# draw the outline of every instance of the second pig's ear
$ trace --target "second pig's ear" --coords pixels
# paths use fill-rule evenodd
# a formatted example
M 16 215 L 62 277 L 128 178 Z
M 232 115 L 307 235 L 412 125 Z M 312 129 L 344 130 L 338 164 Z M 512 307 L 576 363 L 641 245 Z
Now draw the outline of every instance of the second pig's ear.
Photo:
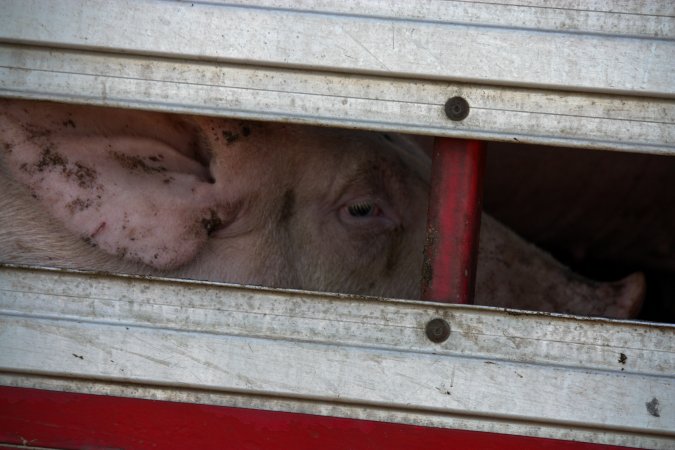
M 183 135 L 191 130 L 187 127 L 176 134 L 176 124 L 166 115 L 47 103 L 4 100 L 0 102 L 0 154 L 13 177 L 25 186 L 50 215 L 67 229 L 106 252 L 144 263 L 159 269 L 173 269 L 192 260 L 206 242 L 210 234 L 231 224 L 237 216 L 241 202 L 218 191 L 202 152 L 194 147 L 198 138 Z

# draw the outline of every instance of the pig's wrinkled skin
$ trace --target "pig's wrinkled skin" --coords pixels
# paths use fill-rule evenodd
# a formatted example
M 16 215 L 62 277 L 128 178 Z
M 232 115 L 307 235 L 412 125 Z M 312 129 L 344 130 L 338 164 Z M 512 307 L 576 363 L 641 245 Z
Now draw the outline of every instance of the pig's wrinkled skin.
M 407 298 L 418 298 L 423 247 L 430 162 L 424 152 L 403 137 L 378 133 L 144 112 L 14 100 L 0 100 L 0 261 L 140 274 L 153 274 L 248 284 Z M 482 222 L 476 294 L 476 304 L 627 318 L 638 311 L 644 292 L 644 278 L 638 273 L 616 283 L 597 283 L 582 279 L 484 214 Z

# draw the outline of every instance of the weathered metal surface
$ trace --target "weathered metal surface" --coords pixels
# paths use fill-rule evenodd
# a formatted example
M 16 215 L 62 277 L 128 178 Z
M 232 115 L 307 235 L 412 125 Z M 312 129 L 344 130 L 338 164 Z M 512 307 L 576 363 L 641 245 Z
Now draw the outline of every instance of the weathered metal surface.
M 369 450 L 383 448 L 394 450 L 408 450 L 412 448 L 448 448 L 467 449 L 534 450 L 616 450 L 614 446 L 501 434 L 486 433 L 440 428 L 432 428 L 403 424 L 218 406 L 60 392 L 0 386 L 0 442 L 18 443 L 24 449 L 66 448 L 143 450 L 149 448 L 180 450 L 187 448 L 212 449 L 227 447 L 232 449 L 299 450 L 312 450 L 319 448 L 326 450 Z M 0 444 L 0 449 L 9 448 Z
M 202 62 L 174 61 L 149 57 L 134 57 L 0 45 L 0 96 L 32 98 L 265 120 L 275 120 L 466 138 L 473 138 L 660 153 L 675 153 L 675 100 L 613 96 L 474 85 L 433 81 L 413 81 L 382 77 L 358 76 L 237 66 Z M 450 121 L 445 115 L 444 104 L 448 97 L 459 94 L 470 102 L 472 114 L 461 122 Z
M 148 54 L 249 64 L 402 76 L 423 79 L 434 78 L 488 84 L 552 87 L 568 90 L 595 90 L 653 95 L 675 95 L 672 74 L 675 69 L 673 46 L 675 6 L 661 3 L 651 15 L 640 10 L 611 14 L 607 9 L 577 20 L 570 33 L 562 17 L 575 15 L 576 8 L 546 8 L 517 5 L 501 7 L 502 19 L 481 23 L 490 9 L 481 3 L 431 1 L 421 7 L 405 2 L 360 2 L 358 7 L 340 7 L 337 0 L 313 6 L 288 1 L 235 4 L 223 2 L 161 2 L 150 0 L 63 0 L 45 4 L 37 0 L 5 1 L 0 38 L 12 42 L 141 54 Z M 456 15 L 457 7 L 463 7 L 465 14 Z M 627 33 L 621 26 L 630 22 Z M 539 25 L 541 16 L 550 18 Z
M 465 304 L 473 302 L 482 205 L 482 193 L 485 153 L 485 143 L 480 141 L 437 138 L 434 145 L 432 165 L 432 172 L 422 275 L 421 299 L 441 302 Z M 466 112 L 460 108 L 460 115 Z
M 177 2 L 133 1 L 99 2 L 66 0 L 37 5 L 32 1 L 5 1 L 0 25 L 0 95 L 306 123 L 396 131 L 443 136 L 661 153 L 675 153 L 675 5 L 671 2 L 593 2 L 582 10 L 570 2 L 542 5 L 526 1 L 495 5 L 482 2 L 453 1 L 293 2 L 289 0 L 259 0 L 255 2 Z M 453 122 L 444 115 L 443 103 L 452 95 L 467 98 L 473 113 L 463 122 Z
M 556 0 L 545 5 L 533 0 L 415 2 L 384 0 L 365 2 L 271 0 L 190 2 L 64 0 L 59 2 L 5 0 L 0 15 L 0 96 L 18 97 L 457 137 L 675 154 L 675 4 L 667 0 L 644 2 L 590 0 L 581 10 L 577 1 Z M 64 273 L 5 268 L 0 273 L 0 383 L 4 385 L 235 406 L 653 448 L 671 448 L 675 443 L 675 332 L 673 327 L 384 300 Z M 450 121 L 444 111 L 445 100 L 456 95 L 468 100 L 472 113 L 463 121 Z M 425 325 L 438 316 L 448 322 L 452 331 L 443 343 L 430 343 Z
M 234 287 L 219 285 L 8 268 L 0 272 L 0 384 L 173 400 L 332 415 L 354 418 L 667 449 L 675 438 L 675 338 L 675 327 L 496 310 L 487 308 L 435 305 L 415 302 Z M 446 342 L 431 344 L 425 333 L 426 323 L 440 316 L 453 328 Z

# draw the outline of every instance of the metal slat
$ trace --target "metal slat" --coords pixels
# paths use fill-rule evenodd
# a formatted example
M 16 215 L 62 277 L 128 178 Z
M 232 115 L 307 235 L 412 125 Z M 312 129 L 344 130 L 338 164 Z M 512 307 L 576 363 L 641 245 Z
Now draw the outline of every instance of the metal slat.
M 363 15 L 379 17 L 394 17 L 400 20 L 414 20 L 464 24 L 490 25 L 503 27 L 555 31 L 570 31 L 628 36 L 671 37 L 675 34 L 673 18 L 675 11 L 671 0 L 652 0 L 645 2 L 606 0 L 585 0 L 581 1 L 565 0 L 499 0 L 453 0 L 406 2 L 386 0 L 376 0 L 341 2 L 332 0 L 256 0 L 254 5 L 272 8 L 291 9 L 347 15 Z M 251 5 L 251 0 L 217 0 L 212 3 Z
M 198 404 L 157 401 L 7 387 L 0 386 L 0 409 L 12 408 L 12 416 L 0 414 L 0 441 L 19 444 L 1 448 L 23 448 L 29 443 L 39 449 L 52 448 L 105 448 L 142 449 L 150 447 L 169 449 L 196 448 L 221 448 L 226 441 L 228 448 L 238 448 L 276 450 L 313 450 L 319 447 L 325 450 L 370 450 L 374 448 L 386 448 L 392 450 L 444 447 L 451 441 L 454 448 L 498 448 L 502 450 L 540 450 L 544 448 L 560 450 L 615 450 L 613 446 L 519 436 L 425 427 L 386 422 L 367 421 L 303 414 L 266 411 Z
M 274 120 L 465 138 L 471 138 L 671 154 L 675 152 L 675 101 L 665 100 L 471 85 L 433 81 L 412 81 L 392 78 L 359 76 L 251 67 L 83 52 L 48 50 L 31 47 L 0 45 L 0 96 L 8 96 L 234 117 L 261 120 Z M 459 95 L 466 99 L 472 108 L 469 115 L 463 122 L 453 122 L 446 117 L 443 108 L 448 98 Z
M 231 116 L 406 132 L 444 136 L 673 154 L 675 138 L 675 6 L 669 2 L 648 3 L 641 9 L 622 1 L 589 3 L 583 10 L 574 2 L 561 2 L 543 7 L 527 1 L 496 5 L 481 2 L 449 1 L 297 2 L 270 0 L 246 3 L 133 1 L 95 2 L 77 0 L 43 3 L 8 0 L 0 17 L 0 95 Z M 461 94 L 471 105 L 471 115 L 462 123 L 450 123 L 441 111 L 446 99 Z
M 270 8 L 265 1 L 262 7 L 251 1 L 245 6 L 220 3 L 188 2 L 73 0 L 45 3 L 35 0 L 16 0 L 6 4 L 0 40 L 82 48 L 96 48 L 107 51 L 255 64 L 402 76 L 410 78 L 436 78 L 487 84 L 553 87 L 568 90 L 595 90 L 657 96 L 675 94 L 671 76 L 674 71 L 672 33 L 661 39 L 631 38 L 617 27 L 609 30 L 613 35 L 550 32 L 547 28 L 521 28 L 454 21 L 451 15 L 444 19 L 431 16 L 415 19 L 390 13 L 385 16 L 377 15 L 364 2 L 359 14 L 324 13 L 317 8 L 285 7 Z M 524 15 L 535 24 L 542 8 L 522 8 L 506 16 Z M 662 17 L 665 33 L 671 33 L 673 17 Z M 640 20 L 642 15 L 634 14 L 632 20 Z M 675 6 L 667 13 L 675 17 Z
M 675 438 L 673 408 L 675 400 L 675 328 L 617 321 L 587 320 L 544 314 L 511 314 L 500 310 L 293 292 L 136 278 L 5 268 L 0 273 L 0 383 L 4 385 L 228 405 L 455 428 L 667 449 Z M 427 321 L 440 316 L 451 324 L 451 337 L 441 345 L 429 342 L 423 332 Z

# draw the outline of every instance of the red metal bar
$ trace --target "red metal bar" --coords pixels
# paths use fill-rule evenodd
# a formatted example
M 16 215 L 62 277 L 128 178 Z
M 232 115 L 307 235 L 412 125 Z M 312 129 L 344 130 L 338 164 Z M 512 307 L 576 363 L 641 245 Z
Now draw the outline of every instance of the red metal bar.
M 473 296 L 482 200 L 482 181 L 484 169 L 484 143 L 480 141 L 445 138 L 436 138 L 434 146 L 431 184 L 422 283 L 422 298 L 425 300 L 448 303 L 471 303 Z
M 320 448 L 324 450 L 341 449 L 411 449 L 415 448 L 527 450 L 541 449 L 556 450 L 603 450 L 617 448 L 613 446 L 529 437 L 417 426 L 392 423 L 205 405 L 57 392 L 24 388 L 0 387 L 0 445 L 9 444 L 68 449 L 120 448 L 129 449 L 290 449 L 299 450 Z

